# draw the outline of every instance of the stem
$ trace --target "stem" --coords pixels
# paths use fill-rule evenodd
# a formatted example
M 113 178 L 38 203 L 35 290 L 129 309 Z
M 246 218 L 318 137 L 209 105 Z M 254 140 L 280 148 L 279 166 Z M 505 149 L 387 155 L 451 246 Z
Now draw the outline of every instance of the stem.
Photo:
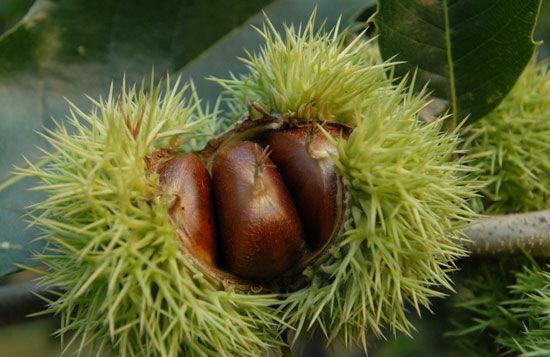
M 458 106 L 458 102 L 456 90 L 456 86 L 454 68 L 454 62 L 452 53 L 451 40 L 451 27 L 449 17 L 449 8 L 447 0 L 443 0 L 443 5 L 445 25 L 445 39 L 446 45 L 447 63 L 449 71 L 449 85 L 450 89 L 449 91 L 451 102 L 452 116 L 450 121 L 448 124 L 448 132 L 453 132 L 457 125 L 458 117 L 459 113 Z
M 465 248 L 470 251 L 474 255 L 490 255 L 494 256 L 498 255 L 518 253 L 524 251 L 536 257 L 545 258 L 550 258 L 550 210 L 518 214 L 514 214 L 483 219 L 472 224 L 465 229 L 464 233 L 470 241 L 464 244 Z

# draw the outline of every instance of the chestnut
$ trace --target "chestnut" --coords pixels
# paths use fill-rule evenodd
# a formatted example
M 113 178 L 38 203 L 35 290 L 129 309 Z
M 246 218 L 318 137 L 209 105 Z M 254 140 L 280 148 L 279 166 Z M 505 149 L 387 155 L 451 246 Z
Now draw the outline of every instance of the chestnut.
M 213 162 L 212 173 L 220 235 L 222 255 L 229 271 L 244 278 L 260 280 L 268 280 L 276 277 L 293 267 L 303 255 L 305 246 L 303 229 L 292 199 L 280 175 L 264 150 L 256 143 L 245 141 L 223 148 L 216 156 Z
M 244 288 L 251 285 L 269 289 L 293 289 L 301 280 L 295 278 L 308 266 L 316 262 L 338 235 L 343 221 L 344 192 L 342 180 L 336 171 L 332 158 L 337 150 L 316 124 L 301 123 L 284 125 L 273 116 L 260 120 L 247 120 L 226 133 L 210 141 L 201 151 L 185 154 L 160 149 L 146 159 L 149 170 L 158 172 L 160 185 L 172 198 L 169 209 L 171 220 L 175 224 L 184 249 L 201 264 L 205 273 L 216 281 Z M 347 127 L 335 124 L 326 124 L 323 128 L 332 136 L 348 137 Z
M 217 254 L 216 229 L 212 197 L 210 176 L 203 161 L 195 154 L 177 155 L 166 162 L 159 168 L 159 182 L 168 192 L 172 197 L 169 213 L 172 220 L 179 228 L 178 232 L 182 242 L 192 255 L 210 266 L 216 266 L 218 261 Z
M 338 206 L 342 200 L 341 184 L 330 155 L 336 153 L 335 148 L 321 131 L 310 125 L 296 128 L 271 132 L 268 136 L 267 143 L 272 150 L 271 157 L 281 175 L 293 198 L 305 231 L 307 242 L 310 248 L 315 249 L 323 247 L 338 231 L 341 210 Z M 334 137 L 346 134 L 334 127 L 324 128 Z

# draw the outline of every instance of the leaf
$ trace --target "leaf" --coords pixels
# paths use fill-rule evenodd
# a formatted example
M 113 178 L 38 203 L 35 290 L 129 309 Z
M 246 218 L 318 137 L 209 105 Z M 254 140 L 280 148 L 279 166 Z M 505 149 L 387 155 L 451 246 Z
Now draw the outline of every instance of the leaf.
M 26 229 L 27 223 L 20 217 L 25 211 L 24 207 L 40 199 L 39 193 L 27 191 L 35 184 L 30 180 L 17 181 L 10 173 L 15 165 L 24 166 L 23 155 L 32 161 L 37 161 L 40 155 L 36 147 L 46 145 L 37 133 L 44 127 L 53 128 L 53 120 L 62 121 L 69 112 L 65 97 L 86 111 L 90 105 L 84 94 L 94 97 L 106 94 L 111 82 L 120 83 L 124 75 L 131 82 L 148 76 L 154 66 L 156 74 L 180 73 L 184 79 L 195 78 L 200 95 L 214 101 L 221 90 L 214 84 L 202 79 L 209 74 L 225 76 L 231 71 L 237 73 L 245 67 L 235 58 L 244 54 L 243 49 L 255 50 L 261 42 L 261 38 L 249 25 L 260 25 L 264 18 L 259 13 L 242 25 L 243 21 L 271 1 L 267 0 L 240 1 L 234 0 L 197 1 L 191 0 L 95 0 L 38 0 L 22 21 L 0 38 L 0 227 L 0 276 L 16 270 L 14 263 L 32 264 L 31 251 L 40 251 L 42 244 L 32 240 L 38 235 L 34 229 Z M 327 18 L 327 25 L 334 24 L 342 13 L 346 19 L 374 1 L 368 0 L 333 1 L 329 0 L 279 0 L 264 9 L 277 27 L 284 22 L 305 22 L 314 7 L 318 5 L 318 18 Z
M 533 31 L 540 6 L 540 0 L 380 0 L 375 22 L 379 31 L 379 43 L 382 56 L 387 59 L 397 55 L 397 60 L 406 61 L 397 68 L 396 73 L 401 76 L 418 68 L 417 85 L 422 86 L 428 83 L 433 95 L 450 103 L 454 123 L 469 115 L 469 120 L 479 119 L 497 106 L 511 89 L 534 53 L 536 46 L 532 38 Z

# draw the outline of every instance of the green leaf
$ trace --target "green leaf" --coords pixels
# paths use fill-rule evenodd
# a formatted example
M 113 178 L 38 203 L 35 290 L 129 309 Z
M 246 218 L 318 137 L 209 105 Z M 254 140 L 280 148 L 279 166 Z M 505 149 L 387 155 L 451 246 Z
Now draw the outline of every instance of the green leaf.
M 44 127 L 53 128 L 54 120 L 62 121 L 69 112 L 65 97 L 84 110 L 88 110 L 89 103 L 84 94 L 94 97 L 106 94 L 112 81 L 118 86 L 124 76 L 131 82 L 149 76 L 153 67 L 157 74 L 180 73 L 184 79 L 194 78 L 200 94 L 209 101 L 215 100 L 221 91 L 216 85 L 202 79 L 208 75 L 226 76 L 229 71 L 239 72 L 245 68 L 235 57 L 244 55 L 243 49 L 255 50 L 262 40 L 250 25 L 260 25 L 264 18 L 258 13 L 243 24 L 246 19 L 272 1 L 268 0 L 239 1 L 231 0 L 197 1 L 193 0 L 94 0 L 38 0 L 20 23 L 0 37 L 0 227 L 0 277 L 17 269 L 13 263 L 34 264 L 30 257 L 32 251 L 41 251 L 41 243 L 32 241 L 37 235 L 36 230 L 26 228 L 27 223 L 21 218 L 26 206 L 41 199 L 40 194 L 27 190 L 35 184 L 30 180 L 17 181 L 11 174 L 14 165 L 24 166 L 23 155 L 35 163 L 40 156 L 36 146 L 46 146 L 38 134 Z M 263 8 L 278 28 L 285 22 L 297 23 L 306 21 L 314 7 L 318 5 L 318 18 L 327 18 L 327 25 L 334 25 L 341 13 L 345 20 L 375 1 L 369 0 L 334 1 L 330 0 L 278 0 Z
M 387 59 L 397 55 L 397 60 L 407 61 L 398 67 L 397 74 L 402 75 L 418 68 L 417 85 L 422 86 L 429 82 L 429 87 L 434 96 L 447 100 L 450 104 L 454 123 L 468 115 L 470 120 L 479 119 L 497 106 L 511 89 L 534 53 L 536 46 L 532 37 L 541 0 L 380 0 L 375 22 L 380 34 L 379 43 L 382 56 Z

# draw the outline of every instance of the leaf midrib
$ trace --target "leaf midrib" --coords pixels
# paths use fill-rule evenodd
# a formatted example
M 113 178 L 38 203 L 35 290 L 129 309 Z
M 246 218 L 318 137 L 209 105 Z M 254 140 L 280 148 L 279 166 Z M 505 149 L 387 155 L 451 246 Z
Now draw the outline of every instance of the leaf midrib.
M 451 42 L 450 23 L 448 9 L 448 0 L 444 0 L 443 4 L 445 36 L 445 47 L 447 58 L 447 62 L 449 70 L 449 83 L 451 100 L 451 104 L 452 116 L 450 125 L 449 129 L 452 130 L 457 126 L 458 109 L 458 105 L 456 91 L 455 80 L 454 65 L 451 46 Z

